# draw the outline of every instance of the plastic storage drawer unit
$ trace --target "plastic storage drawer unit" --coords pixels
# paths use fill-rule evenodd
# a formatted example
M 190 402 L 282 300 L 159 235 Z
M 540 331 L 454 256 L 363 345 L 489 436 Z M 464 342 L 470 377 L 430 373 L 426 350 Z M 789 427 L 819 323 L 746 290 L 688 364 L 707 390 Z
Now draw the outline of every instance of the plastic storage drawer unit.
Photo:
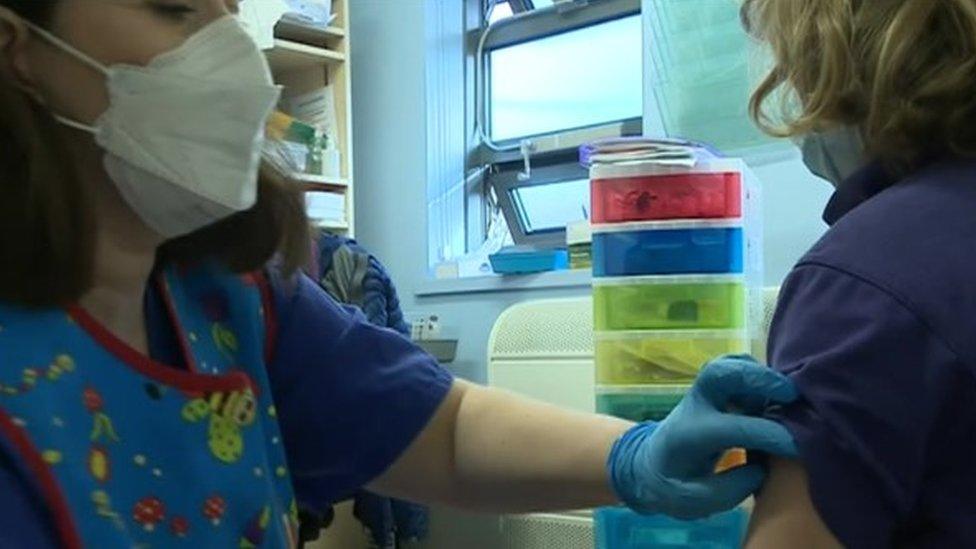
M 676 221 L 672 222 L 651 222 L 594 226 L 593 255 L 594 276 L 601 277 L 632 276 L 664 274 L 723 273 L 742 273 L 744 269 L 744 232 L 741 221 Z
M 609 415 L 634 422 L 655 421 L 663 420 L 678 404 L 689 389 L 689 385 L 654 386 L 650 385 L 635 385 L 631 386 L 598 386 L 596 392 L 596 411 L 601 414 Z
M 596 549 L 738 549 L 741 545 L 747 528 L 748 516 L 745 510 L 739 508 L 707 518 L 693 521 L 682 521 L 661 515 L 644 516 L 624 508 L 602 508 L 595 511 L 596 534 Z
M 750 351 L 750 343 L 744 331 L 646 331 L 642 332 L 600 332 L 595 335 L 595 359 L 597 383 L 603 385 L 691 383 L 703 365 L 720 355 L 744 353 Z
M 668 330 L 732 329 L 739 330 L 747 328 L 747 290 L 744 277 L 733 275 L 715 275 L 711 276 L 663 276 L 593 279 L 594 326 L 597 331 Z
M 741 174 L 731 172 L 717 173 L 655 174 L 625 177 L 609 177 L 613 172 L 602 166 L 593 168 L 594 178 L 591 183 L 592 221 L 598 224 L 653 220 L 706 218 L 737 218 L 743 216 Z

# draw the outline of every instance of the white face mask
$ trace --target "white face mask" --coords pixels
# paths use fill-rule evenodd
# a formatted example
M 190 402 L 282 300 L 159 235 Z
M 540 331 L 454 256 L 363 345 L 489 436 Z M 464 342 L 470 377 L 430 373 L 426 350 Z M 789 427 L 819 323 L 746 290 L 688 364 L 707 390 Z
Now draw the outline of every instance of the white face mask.
M 826 180 L 836 187 L 862 167 L 866 162 L 863 142 L 856 128 L 848 126 L 809 134 L 803 137 L 800 145 L 804 163 L 813 174 Z
M 97 143 L 105 150 L 104 167 L 124 199 L 146 224 L 165 238 L 179 237 L 255 205 L 265 123 L 280 95 L 280 88 L 274 85 L 265 56 L 233 16 L 225 16 L 206 26 L 176 49 L 158 56 L 146 66 L 115 65 L 107 67 L 35 25 L 30 27 L 49 42 L 106 75 L 110 107 L 90 126 L 55 115 L 63 124 L 92 133 Z

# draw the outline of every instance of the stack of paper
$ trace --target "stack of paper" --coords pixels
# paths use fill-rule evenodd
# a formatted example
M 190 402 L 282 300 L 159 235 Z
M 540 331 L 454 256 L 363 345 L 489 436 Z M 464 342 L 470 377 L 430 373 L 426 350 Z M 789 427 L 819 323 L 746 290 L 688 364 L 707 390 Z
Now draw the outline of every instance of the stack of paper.
M 669 139 L 638 138 L 618 138 L 599 141 L 586 145 L 580 149 L 580 163 L 587 167 L 597 164 L 659 163 L 663 165 L 693 167 L 703 154 L 712 156 L 699 145 L 685 141 Z
M 288 6 L 289 11 L 285 15 L 285 19 L 292 22 L 304 25 L 319 27 L 325 27 L 332 23 L 337 14 L 332 12 L 332 0 L 285 0 Z
M 315 191 L 306 193 L 306 205 L 307 213 L 310 219 L 316 222 L 331 225 L 343 226 L 347 223 L 345 195 L 341 192 L 325 191 Z

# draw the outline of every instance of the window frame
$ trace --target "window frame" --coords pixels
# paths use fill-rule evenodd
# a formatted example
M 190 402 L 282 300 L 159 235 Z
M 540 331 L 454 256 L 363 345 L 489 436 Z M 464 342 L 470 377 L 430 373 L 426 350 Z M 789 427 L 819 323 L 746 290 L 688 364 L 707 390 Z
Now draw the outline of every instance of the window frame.
M 579 166 L 577 151 L 580 146 L 597 139 L 642 134 L 643 114 L 631 118 L 593 126 L 570 128 L 554 132 L 494 142 L 490 138 L 490 55 L 491 51 L 583 29 L 632 16 L 641 16 L 641 0 L 592 0 L 588 3 L 575 2 L 557 3 L 550 7 L 521 13 L 490 25 L 482 18 L 481 26 L 469 32 L 468 45 L 477 44 L 473 53 L 474 83 L 474 121 L 472 134 L 474 138 L 466 165 L 468 170 L 490 166 L 482 182 L 482 196 L 485 213 L 494 205 L 501 208 L 515 242 L 544 248 L 565 247 L 565 229 L 538 231 L 529 234 L 522 225 L 511 191 L 516 188 L 555 183 L 588 177 L 585 170 Z M 517 177 L 524 169 L 523 145 L 530 151 L 531 176 L 527 181 Z M 481 227 L 481 237 L 486 233 L 486 227 Z M 482 212 L 481 219 L 490 218 Z M 468 228 L 470 235 L 472 227 L 469 221 Z

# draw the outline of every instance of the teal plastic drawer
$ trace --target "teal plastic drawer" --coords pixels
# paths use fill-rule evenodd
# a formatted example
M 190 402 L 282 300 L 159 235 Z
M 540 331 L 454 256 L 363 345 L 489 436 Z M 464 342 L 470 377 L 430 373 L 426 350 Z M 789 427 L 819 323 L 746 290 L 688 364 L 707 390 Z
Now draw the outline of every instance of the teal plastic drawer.
M 595 512 L 596 544 L 597 549 L 736 549 L 740 547 L 746 531 L 748 520 L 748 513 L 740 508 L 703 519 L 691 521 L 682 521 L 661 515 L 640 515 L 626 508 L 600 508 Z
M 598 386 L 596 393 L 596 409 L 598 413 L 609 415 L 636 422 L 653 421 L 659 421 L 665 418 L 680 402 L 689 389 L 689 385 L 634 385 L 632 386 Z

